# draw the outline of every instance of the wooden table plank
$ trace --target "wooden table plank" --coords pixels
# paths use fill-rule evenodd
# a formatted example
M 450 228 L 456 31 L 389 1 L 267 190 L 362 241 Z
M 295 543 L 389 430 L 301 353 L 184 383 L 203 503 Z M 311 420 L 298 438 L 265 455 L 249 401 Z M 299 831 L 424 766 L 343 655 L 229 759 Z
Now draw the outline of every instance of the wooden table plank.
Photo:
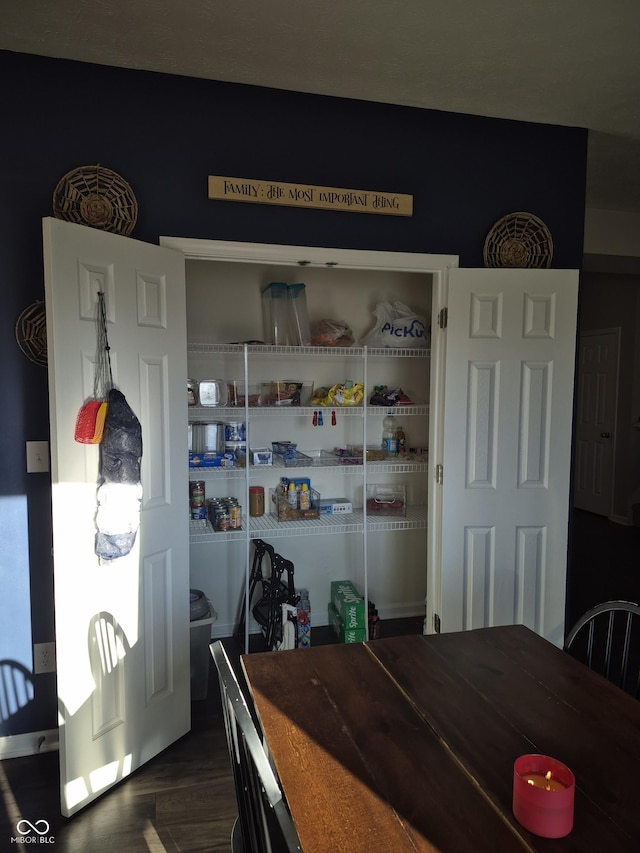
M 483 794 L 451 757 L 447 749 L 405 699 L 365 645 L 315 647 L 309 650 L 249 655 L 241 659 L 255 704 L 305 852 L 315 853 L 362 850 L 399 851 L 405 850 L 456 853 L 466 850 L 493 853 L 530 849 L 515 829 L 489 803 Z
M 521 625 L 430 637 L 406 637 L 371 643 L 370 648 L 427 720 L 502 810 L 510 812 L 512 768 L 515 757 L 526 752 L 542 752 L 560 759 L 573 769 L 577 779 L 575 827 L 567 839 L 552 841 L 527 836 L 537 850 L 637 850 L 640 837 L 640 799 L 631 777 L 637 777 L 640 742 L 640 705 Z
M 581 795 L 576 804 L 576 837 L 582 836 L 593 846 L 596 827 L 611 829 L 601 812 L 630 838 L 630 849 L 640 849 L 640 792 L 637 781 L 640 764 L 640 703 L 522 626 L 480 632 L 479 643 L 461 643 L 458 636 L 447 646 L 445 659 L 451 664 L 456 660 L 458 668 L 464 660 L 466 677 L 486 692 L 490 681 L 493 705 L 508 709 L 509 720 L 537 745 L 536 751 L 554 755 L 564 761 L 576 775 L 578 791 Z M 484 667 L 497 668 L 504 666 L 504 677 L 488 679 Z

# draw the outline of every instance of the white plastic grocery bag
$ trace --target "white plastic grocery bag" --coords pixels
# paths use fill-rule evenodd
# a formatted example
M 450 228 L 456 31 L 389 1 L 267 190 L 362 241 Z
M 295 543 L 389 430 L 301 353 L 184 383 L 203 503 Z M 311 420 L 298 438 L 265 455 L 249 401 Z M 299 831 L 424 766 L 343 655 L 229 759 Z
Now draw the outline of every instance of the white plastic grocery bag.
M 417 314 L 409 307 L 398 301 L 393 304 L 386 301 L 378 304 L 374 312 L 376 319 L 375 325 L 362 339 L 362 344 L 373 347 L 403 347 L 408 348 L 427 347 L 429 342 L 425 318 Z

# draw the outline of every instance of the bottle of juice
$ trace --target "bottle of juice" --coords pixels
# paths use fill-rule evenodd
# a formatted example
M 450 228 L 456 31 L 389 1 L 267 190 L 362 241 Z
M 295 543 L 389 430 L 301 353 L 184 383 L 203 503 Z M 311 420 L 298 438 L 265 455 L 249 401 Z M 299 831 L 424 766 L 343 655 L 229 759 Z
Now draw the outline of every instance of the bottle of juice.
M 397 451 L 400 456 L 405 453 L 406 442 L 406 438 L 404 430 L 401 426 L 399 426 L 396 433 L 397 441 Z

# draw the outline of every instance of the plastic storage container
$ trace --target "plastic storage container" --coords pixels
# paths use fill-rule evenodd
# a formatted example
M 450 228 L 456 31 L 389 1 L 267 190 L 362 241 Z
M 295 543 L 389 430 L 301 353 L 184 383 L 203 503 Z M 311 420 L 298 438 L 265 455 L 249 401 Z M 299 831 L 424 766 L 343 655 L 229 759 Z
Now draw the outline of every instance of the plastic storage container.
M 209 379 L 198 382 L 198 391 L 199 405 L 205 407 L 211 407 L 226 406 L 227 402 L 227 383 L 222 380 Z
M 280 282 L 271 282 L 262 292 L 263 322 L 263 334 L 265 343 L 281 346 L 288 344 L 288 284 Z
M 306 289 L 304 283 L 296 283 L 288 286 L 287 295 L 290 343 L 295 346 L 310 346 L 311 336 L 306 297 Z
M 288 379 L 289 380 L 275 380 L 262 383 L 261 396 L 263 406 L 309 406 L 313 391 L 313 382 L 306 382 Z
M 320 495 L 314 488 L 309 488 L 309 508 L 300 510 L 299 505 L 295 506 L 289 500 L 289 495 L 286 493 L 282 493 L 270 488 L 270 512 L 276 516 L 279 522 L 318 518 L 320 514 L 319 509 Z
M 211 626 L 217 619 L 217 615 L 211 603 L 201 590 L 190 589 L 190 664 L 191 686 L 191 701 L 197 701 L 207 699 L 208 689 L 209 661 L 210 660 L 209 645 L 211 641 Z
M 367 513 L 371 516 L 397 516 L 402 517 L 406 516 L 406 490 L 405 485 L 367 484 L 366 489 L 366 503 Z
M 244 407 L 248 393 L 248 406 L 255 407 L 262 405 L 260 383 L 249 383 L 247 387 L 249 392 L 245 391 L 245 382 L 242 380 L 227 380 L 227 387 L 228 394 L 227 405 L 230 407 Z

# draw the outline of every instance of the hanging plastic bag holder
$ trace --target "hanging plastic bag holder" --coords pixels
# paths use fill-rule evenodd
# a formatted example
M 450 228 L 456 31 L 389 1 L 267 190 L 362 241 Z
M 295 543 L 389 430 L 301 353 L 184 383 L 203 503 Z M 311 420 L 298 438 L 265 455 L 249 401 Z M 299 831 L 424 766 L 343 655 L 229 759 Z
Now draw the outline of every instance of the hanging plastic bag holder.
M 102 441 L 105 419 L 108 405 L 107 400 L 109 392 L 113 385 L 107 329 L 104 291 L 98 291 L 97 312 L 97 344 L 93 396 L 82 405 L 76 419 L 74 438 L 76 442 L 86 444 L 98 444 Z

